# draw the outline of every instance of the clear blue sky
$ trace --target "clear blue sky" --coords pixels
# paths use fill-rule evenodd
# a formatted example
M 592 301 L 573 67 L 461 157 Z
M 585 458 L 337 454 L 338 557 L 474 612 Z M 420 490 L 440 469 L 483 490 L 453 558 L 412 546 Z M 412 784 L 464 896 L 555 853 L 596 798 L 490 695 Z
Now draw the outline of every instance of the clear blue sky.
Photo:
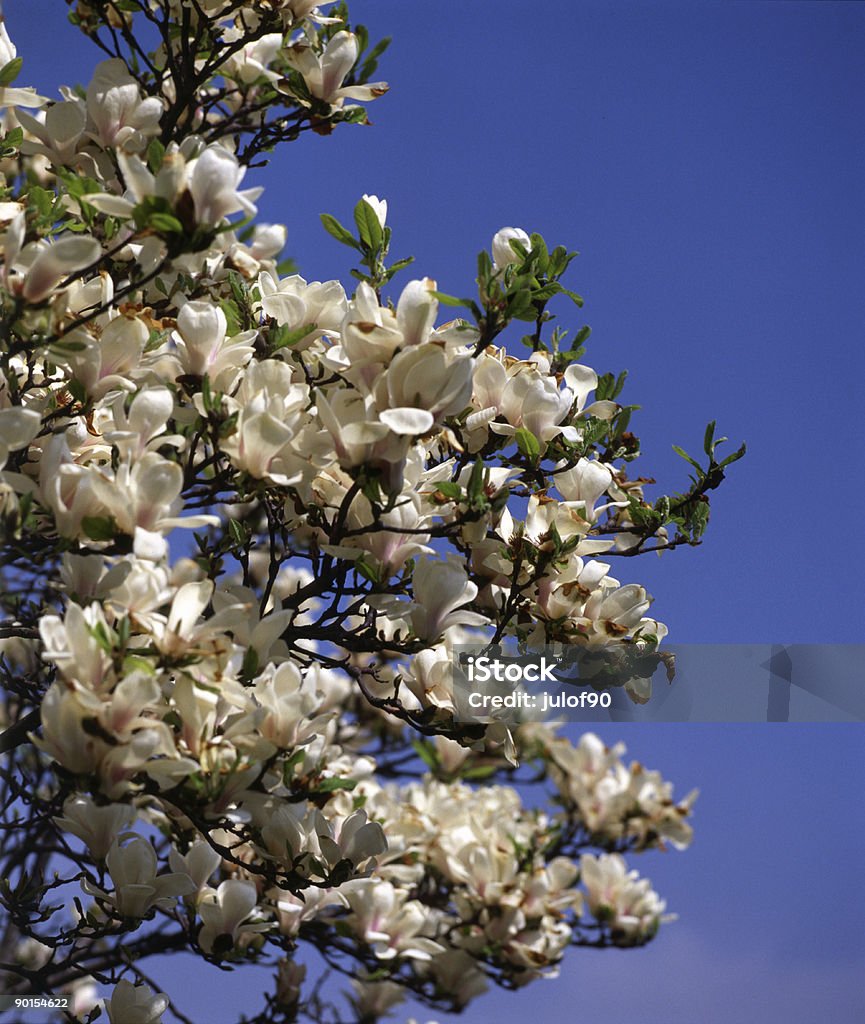
M 261 218 L 288 223 L 290 252 L 307 278 L 347 276 L 346 251 L 322 232 L 317 215 L 326 210 L 345 220 L 364 191 L 388 198 L 397 254 L 415 254 L 417 272 L 435 277 L 444 291 L 470 290 L 475 254 L 503 224 L 520 226 L 580 250 L 571 281 L 587 300 L 581 317 L 594 331 L 586 361 L 600 370 L 629 368 L 628 400 L 644 405 L 633 424 L 645 443 L 642 470 L 675 488 L 685 482 L 685 466 L 670 451 L 671 441 L 698 451 L 707 419 L 750 450 L 715 497 L 712 525 L 704 547 L 615 565 L 621 579 L 646 582 L 658 600 L 654 609 L 678 642 L 861 642 L 863 633 L 862 426 L 865 230 L 865 6 L 845 3 L 677 2 L 652 3 L 488 0 L 434 4 L 370 0 L 352 6 L 374 35 L 395 37 L 379 69 L 392 91 L 368 108 L 375 127 L 302 140 L 249 183 L 266 185 Z M 625 738 L 634 757 L 665 772 L 683 791 L 700 786 L 693 850 L 637 861 L 681 916 L 649 949 L 628 954 L 574 954 L 559 980 L 476 1004 L 466 1020 L 603 1020 L 608 1024 L 853 1024 L 864 1019 L 863 736 L 861 726 L 610 726 L 604 739 Z M 61 0 L 4 0 L 8 24 L 26 64 L 21 80 L 46 92 L 59 82 L 87 80 L 96 54 L 64 22 Z M 214 974 L 210 1020 L 230 1024 L 249 999 L 240 977 Z M 202 1006 L 209 996 L 199 990 L 185 1006 Z

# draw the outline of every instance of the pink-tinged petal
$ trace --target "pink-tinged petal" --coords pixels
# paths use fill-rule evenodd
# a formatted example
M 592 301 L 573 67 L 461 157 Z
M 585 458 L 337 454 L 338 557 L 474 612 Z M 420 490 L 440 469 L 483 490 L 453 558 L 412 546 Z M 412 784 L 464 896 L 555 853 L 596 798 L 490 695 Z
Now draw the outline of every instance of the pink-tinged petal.
M 27 301 L 36 303 L 45 299 L 62 279 L 70 274 L 83 269 L 96 262 L 101 254 L 102 248 L 96 240 L 87 236 L 66 236 L 42 249 L 36 256 L 26 274 L 22 291 L 23 296 Z

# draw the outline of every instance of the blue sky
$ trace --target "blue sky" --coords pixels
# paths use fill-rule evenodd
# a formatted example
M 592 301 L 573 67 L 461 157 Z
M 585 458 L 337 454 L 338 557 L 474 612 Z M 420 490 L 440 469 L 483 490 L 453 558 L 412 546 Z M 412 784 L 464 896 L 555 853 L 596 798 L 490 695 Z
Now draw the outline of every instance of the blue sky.
M 317 215 L 326 210 L 345 220 L 364 191 L 388 198 L 396 255 L 415 254 L 417 274 L 434 276 L 445 291 L 465 295 L 471 287 L 475 254 L 503 224 L 519 226 L 581 251 L 570 278 L 587 303 L 570 325 L 594 328 L 586 360 L 599 370 L 630 369 L 626 398 L 644 406 L 633 422 L 645 445 L 640 470 L 674 488 L 685 484 L 685 466 L 669 449 L 673 441 L 698 452 L 707 419 L 750 451 L 715 497 L 711 527 L 703 547 L 615 565 L 621 579 L 645 582 L 657 598 L 654 611 L 678 642 L 861 642 L 863 630 L 862 408 L 865 241 L 865 6 L 843 3 L 549 1 L 540 7 L 504 0 L 434 5 L 377 0 L 352 7 L 374 36 L 394 35 L 379 70 L 392 92 L 368 108 L 374 127 L 339 130 L 330 139 L 306 138 L 247 179 L 266 186 L 260 216 L 289 225 L 289 249 L 307 278 L 348 277 L 347 252 L 321 230 Z M 673 778 L 682 791 L 700 786 L 693 850 L 639 861 L 681 918 L 644 952 L 572 956 L 559 980 L 478 1003 L 465 1020 L 541 1018 L 651 1024 L 805 1024 L 865 1020 L 862 862 L 865 840 L 861 807 L 863 736 L 861 726 L 652 726 L 609 726 L 604 739 L 625 738 L 633 756 Z M 5 15 L 26 65 L 20 81 L 46 92 L 61 81 L 88 80 L 96 54 L 64 22 L 61 0 L 5 0 Z M 247 1000 L 239 975 L 212 978 L 215 1024 L 232 1021 Z

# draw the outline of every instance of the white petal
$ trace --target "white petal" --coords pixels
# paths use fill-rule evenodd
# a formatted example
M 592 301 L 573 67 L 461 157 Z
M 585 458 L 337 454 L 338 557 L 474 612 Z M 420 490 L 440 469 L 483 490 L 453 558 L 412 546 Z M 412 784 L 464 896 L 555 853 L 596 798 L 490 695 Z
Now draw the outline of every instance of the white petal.
M 82 196 L 82 200 L 99 211 L 108 215 L 124 218 L 131 216 L 135 205 L 127 199 L 108 193 L 90 193 Z
M 433 414 L 426 410 L 406 407 L 386 410 L 380 413 L 380 420 L 395 434 L 414 436 L 423 434 L 432 429 L 434 422 Z

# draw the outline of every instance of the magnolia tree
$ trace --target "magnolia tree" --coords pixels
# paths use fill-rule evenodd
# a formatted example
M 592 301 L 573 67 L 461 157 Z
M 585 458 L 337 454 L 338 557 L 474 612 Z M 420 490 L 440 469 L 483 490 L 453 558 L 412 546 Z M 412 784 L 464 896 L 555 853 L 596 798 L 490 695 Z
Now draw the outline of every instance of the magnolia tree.
M 4 28 L 0 33 L 4 190 L 0 203 L 0 528 L 4 567 L 0 629 L 3 725 L 0 974 L 6 994 L 68 996 L 67 1017 L 130 1024 L 188 1018 L 150 978 L 148 958 L 192 951 L 205 971 L 269 964 L 274 982 L 249 1021 L 377 1021 L 409 994 L 432 1009 L 463 1010 L 492 983 L 513 989 L 554 973 L 570 946 L 631 947 L 649 942 L 665 919 L 665 904 L 623 855 L 689 843 L 692 796 L 676 802 L 669 783 L 587 734 L 576 744 L 545 723 L 462 722 L 454 713 L 453 645 L 505 641 L 595 650 L 610 644 L 651 656 L 665 633 L 642 586 L 613 578 L 610 561 L 698 542 L 727 460 L 717 461 L 712 427 L 687 491 L 650 502 L 629 468 L 640 450 L 619 397 L 625 376 L 600 375 L 580 361 L 586 326 L 567 341 L 548 306 L 582 300 L 561 282 L 575 254 L 516 228 L 503 228 L 477 260 L 478 298 L 454 300 L 428 278 L 392 282 L 411 260 L 391 261 L 386 201 L 364 195 L 350 229 L 324 214 L 324 228 L 357 255 L 353 294 L 338 281 L 308 282 L 279 261 L 286 229 L 254 221 L 259 190 L 242 180 L 282 143 L 366 120 L 363 106 L 388 88 L 372 79 L 381 52 L 342 7 L 299 0 L 71 0 L 70 20 L 104 52 L 89 83 L 50 100 L 14 83 L 22 64 Z M 628 681 L 634 699 L 647 699 L 646 678 Z M 441 306 L 460 306 L 464 317 L 441 323 Z

